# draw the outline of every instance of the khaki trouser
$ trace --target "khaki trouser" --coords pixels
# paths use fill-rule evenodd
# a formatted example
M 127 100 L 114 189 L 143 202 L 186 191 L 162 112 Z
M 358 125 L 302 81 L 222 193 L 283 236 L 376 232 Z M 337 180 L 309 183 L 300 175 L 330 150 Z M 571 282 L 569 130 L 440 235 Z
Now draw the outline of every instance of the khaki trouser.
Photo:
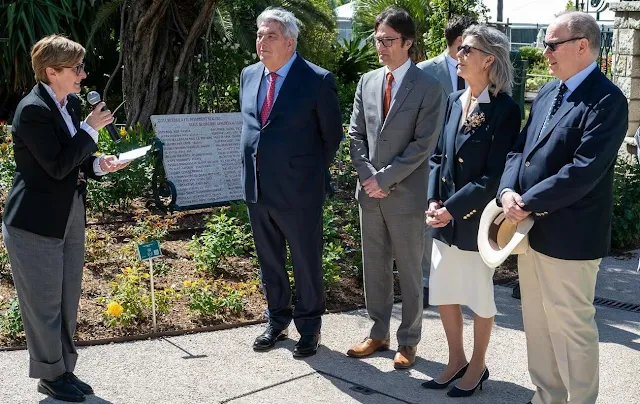
M 532 404 L 592 404 L 597 401 L 599 378 L 599 337 L 597 327 L 594 319 L 595 311 L 593 304 L 597 274 L 601 259 L 580 261 L 555 259 L 530 249 L 528 253 L 519 256 L 518 263 L 524 325 L 527 341 L 528 360 L 530 376 L 537 388 Z

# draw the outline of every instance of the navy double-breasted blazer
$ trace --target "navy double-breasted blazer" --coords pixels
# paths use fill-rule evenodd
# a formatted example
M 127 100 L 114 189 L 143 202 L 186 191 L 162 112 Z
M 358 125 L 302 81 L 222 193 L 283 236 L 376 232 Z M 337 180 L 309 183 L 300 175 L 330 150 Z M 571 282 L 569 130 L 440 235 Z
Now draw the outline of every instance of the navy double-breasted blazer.
M 505 93 L 500 93 L 496 96 L 490 95 L 490 103 L 479 103 L 469 116 L 484 114 L 484 121 L 477 127 L 468 129 L 463 126 L 459 129 L 463 108 L 460 98 L 465 90 L 460 90 L 449 95 L 446 117 L 443 130 L 439 138 L 437 146 L 430 159 L 429 200 L 441 201 L 454 219 L 445 227 L 432 229 L 432 236 L 449 245 L 454 245 L 463 250 L 478 251 L 477 237 L 481 213 L 488 202 L 494 198 L 503 172 L 506 156 L 511 150 L 519 133 L 520 123 L 520 109 L 514 100 Z

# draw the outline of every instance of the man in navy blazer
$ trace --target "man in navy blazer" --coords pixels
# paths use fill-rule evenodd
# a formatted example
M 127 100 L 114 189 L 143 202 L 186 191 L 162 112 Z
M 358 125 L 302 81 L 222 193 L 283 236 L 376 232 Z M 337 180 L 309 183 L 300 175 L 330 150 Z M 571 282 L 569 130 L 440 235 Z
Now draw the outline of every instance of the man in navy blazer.
M 598 391 L 598 331 L 594 320 L 595 310 L 593 303 L 597 271 L 602 257 L 608 254 L 610 243 L 614 165 L 628 126 L 628 107 L 623 93 L 601 73 L 596 63 L 600 44 L 600 30 L 592 16 L 578 12 L 567 12 L 557 17 L 546 32 L 544 54 L 549 63 L 551 74 L 558 78 L 543 87 L 534 103 L 519 146 L 508 156 L 498 193 L 506 216 L 515 223 L 533 214 L 536 222 L 529 233 L 530 250 L 518 258 L 524 327 L 526 332 L 530 375 L 537 390 L 531 402 L 536 404 L 576 403 L 591 404 L 596 402 Z
M 326 175 L 342 138 L 341 116 L 335 82 L 331 73 L 308 62 L 295 52 L 299 32 L 294 14 L 279 8 L 268 8 L 257 19 L 258 30 L 256 46 L 260 62 L 243 69 L 240 78 L 240 101 L 243 123 L 241 142 L 242 166 L 242 181 L 260 266 L 263 286 L 267 301 L 269 324 L 265 332 L 255 340 L 254 349 L 258 351 L 269 350 L 279 340 L 286 338 L 288 325 L 293 320 L 301 337 L 294 350 L 294 356 L 301 357 L 315 354 L 320 340 L 321 315 L 325 312 L 322 261 L 322 210 L 326 189 Z M 287 243 L 293 264 L 296 294 L 295 308 L 292 308 L 290 284 L 286 268 Z

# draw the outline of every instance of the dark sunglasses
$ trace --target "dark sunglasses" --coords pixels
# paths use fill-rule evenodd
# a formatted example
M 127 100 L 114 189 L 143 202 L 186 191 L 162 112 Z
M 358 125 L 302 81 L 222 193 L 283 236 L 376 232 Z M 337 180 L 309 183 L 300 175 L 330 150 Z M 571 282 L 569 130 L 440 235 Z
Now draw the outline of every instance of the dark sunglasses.
M 62 66 L 66 68 L 74 69 L 76 75 L 80 75 L 82 71 L 86 72 L 85 67 L 85 63 L 81 63 L 75 66 Z
M 465 56 L 470 54 L 472 49 L 474 49 L 489 55 L 489 53 L 479 48 L 468 45 L 462 45 L 457 47 L 458 52 L 462 51 Z
M 543 46 L 549 49 L 551 53 L 552 52 L 556 51 L 557 47 L 565 43 L 577 40 L 583 39 L 586 37 L 575 37 L 566 40 L 554 42 L 549 42 L 543 41 Z

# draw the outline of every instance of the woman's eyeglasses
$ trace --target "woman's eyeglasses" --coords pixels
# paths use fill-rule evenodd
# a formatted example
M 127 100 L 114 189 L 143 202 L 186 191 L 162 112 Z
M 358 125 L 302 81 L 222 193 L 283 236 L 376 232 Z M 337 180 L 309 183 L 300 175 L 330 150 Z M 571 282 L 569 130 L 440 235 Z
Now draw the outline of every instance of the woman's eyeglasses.
M 550 52 L 552 52 L 556 51 L 557 47 L 565 43 L 577 40 L 584 39 L 584 37 L 575 37 L 566 40 L 554 42 L 549 42 L 543 41 L 543 44 L 544 48 L 548 48 Z
M 62 66 L 66 68 L 74 69 L 76 75 L 80 75 L 82 71 L 83 72 L 86 72 L 85 67 L 85 63 L 81 63 L 75 66 Z
M 471 53 L 471 50 L 474 49 L 489 55 L 489 53 L 479 48 L 468 45 L 462 45 L 457 47 L 458 52 L 462 51 L 465 56 Z

